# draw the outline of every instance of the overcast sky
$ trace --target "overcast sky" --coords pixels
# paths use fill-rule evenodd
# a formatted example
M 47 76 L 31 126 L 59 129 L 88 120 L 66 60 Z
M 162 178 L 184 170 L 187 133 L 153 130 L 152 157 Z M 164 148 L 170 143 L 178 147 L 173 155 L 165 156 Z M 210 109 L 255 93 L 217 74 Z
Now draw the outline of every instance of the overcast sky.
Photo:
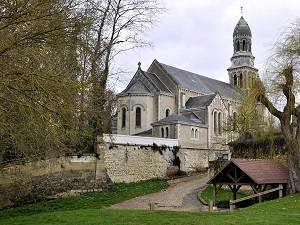
M 122 81 L 116 84 L 116 91 L 119 92 L 125 88 L 137 69 L 137 63 L 141 61 L 143 70 L 147 70 L 153 60 L 156 59 L 160 62 L 196 73 L 226 82 L 228 82 L 227 68 L 230 66 L 230 59 L 233 53 L 232 40 L 233 31 L 237 23 L 241 16 L 241 6 L 243 6 L 243 16 L 249 25 L 252 32 L 252 52 L 255 57 L 255 66 L 260 70 L 262 70 L 270 48 L 270 43 L 274 40 L 280 29 L 294 22 L 300 15 L 300 0 L 165 0 L 167 11 L 162 17 L 159 26 L 154 28 L 148 38 L 154 44 L 153 48 L 144 49 L 128 53 L 117 58 L 120 64 L 126 65 L 132 72 L 123 77 Z

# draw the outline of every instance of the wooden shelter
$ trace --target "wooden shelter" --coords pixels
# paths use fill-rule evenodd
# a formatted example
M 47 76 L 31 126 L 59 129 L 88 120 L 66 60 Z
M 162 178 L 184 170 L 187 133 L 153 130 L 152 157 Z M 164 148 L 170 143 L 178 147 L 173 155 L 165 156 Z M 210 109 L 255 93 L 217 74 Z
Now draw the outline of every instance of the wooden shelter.
M 236 194 L 240 187 L 244 185 L 250 186 L 256 194 L 266 191 L 269 188 L 274 188 L 278 187 L 282 185 L 285 190 L 288 182 L 289 171 L 287 167 L 279 163 L 270 161 L 243 160 L 241 159 L 232 159 L 220 169 L 220 171 L 213 176 L 206 184 L 212 184 L 214 188 L 213 205 L 216 206 L 216 197 L 218 192 L 223 185 L 227 185 L 231 189 L 233 193 L 233 199 L 236 200 Z M 261 195 L 258 200 L 261 201 Z

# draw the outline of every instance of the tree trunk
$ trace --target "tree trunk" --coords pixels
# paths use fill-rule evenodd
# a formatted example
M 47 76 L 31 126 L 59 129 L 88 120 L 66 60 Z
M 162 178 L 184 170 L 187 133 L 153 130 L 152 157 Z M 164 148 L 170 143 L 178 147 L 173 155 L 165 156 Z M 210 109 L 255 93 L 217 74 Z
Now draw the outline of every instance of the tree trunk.
M 287 192 L 289 194 L 300 193 L 300 156 L 299 152 L 298 145 L 292 145 L 294 146 L 290 146 L 289 168 L 290 169 L 289 174 L 289 179 L 288 183 Z

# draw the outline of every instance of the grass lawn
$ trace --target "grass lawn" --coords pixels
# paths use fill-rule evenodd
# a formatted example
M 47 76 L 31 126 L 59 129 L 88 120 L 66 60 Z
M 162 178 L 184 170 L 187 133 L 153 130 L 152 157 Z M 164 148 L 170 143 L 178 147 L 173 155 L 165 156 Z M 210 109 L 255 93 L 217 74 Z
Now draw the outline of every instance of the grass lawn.
M 203 191 L 199 193 L 199 197 L 201 197 L 207 204 L 209 201 L 213 201 L 213 187 L 211 186 L 207 186 Z M 217 196 L 217 201 L 232 200 L 233 198 L 233 194 L 231 190 L 221 188 L 218 193 Z M 237 192 L 237 199 L 242 198 L 247 196 L 247 195 L 241 192 Z
M 29 206 L 20 207 L 15 209 L 0 211 L 0 225 L 7 225 L 27 224 L 34 225 L 54 225 L 58 224 L 69 225 L 78 225 L 82 224 L 87 225 L 115 225 L 122 224 L 138 225 L 157 224 L 170 225 L 174 224 L 178 225 L 183 224 L 187 225 L 200 224 L 220 224 L 224 225 L 229 224 L 241 224 L 245 225 L 252 224 L 299 224 L 300 218 L 300 194 L 287 197 L 259 204 L 233 212 L 196 213 L 147 210 L 142 211 L 136 210 L 108 210 L 100 209 L 101 206 L 114 203 L 122 200 L 121 199 L 134 197 L 134 192 L 147 193 L 146 189 L 156 189 L 149 187 L 153 186 L 163 188 L 166 182 L 157 180 L 153 180 L 142 183 L 135 183 L 132 187 L 131 185 L 121 184 L 115 188 L 113 192 L 104 191 L 106 197 L 103 203 L 100 198 L 102 192 L 98 192 L 96 196 L 91 194 L 77 198 L 61 199 L 56 208 L 53 202 L 48 203 L 48 208 L 44 206 L 47 203 L 40 203 Z

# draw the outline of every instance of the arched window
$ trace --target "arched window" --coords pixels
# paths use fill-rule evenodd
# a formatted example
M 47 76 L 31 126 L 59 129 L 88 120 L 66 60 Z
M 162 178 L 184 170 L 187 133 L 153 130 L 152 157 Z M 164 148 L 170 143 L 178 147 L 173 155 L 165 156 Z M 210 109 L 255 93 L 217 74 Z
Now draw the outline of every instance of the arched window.
M 244 75 L 240 74 L 239 79 L 240 84 L 240 88 L 244 87 L 243 86 L 243 76 Z
M 194 128 L 192 128 L 191 131 L 191 139 L 194 139 Z
M 240 42 L 238 40 L 236 44 L 237 44 L 237 51 L 240 51 Z
M 221 134 L 222 134 L 222 114 L 220 111 L 218 114 L 218 133 Z
M 164 135 L 164 128 L 161 128 L 161 136 L 163 139 Z
M 122 128 L 125 128 L 126 124 L 126 108 L 123 107 L 122 110 Z
M 242 48 L 243 46 L 243 51 L 246 51 L 246 42 L 247 41 L 243 40 L 243 44 Z
M 136 109 L 136 127 L 141 127 L 141 109 L 142 108 L 138 107 Z
M 167 118 L 170 114 L 170 109 L 166 109 L 165 113 L 166 115 Z
M 198 139 L 199 137 L 198 133 L 198 129 L 195 129 L 195 139 Z
M 166 138 L 170 137 L 169 136 L 169 130 L 167 126 L 166 128 Z
M 237 85 L 237 75 L 235 73 L 234 78 L 234 85 Z
M 235 111 L 233 114 L 233 131 L 236 131 L 237 125 L 237 114 Z
M 214 133 L 217 134 L 218 130 L 218 113 L 216 112 L 214 112 Z

